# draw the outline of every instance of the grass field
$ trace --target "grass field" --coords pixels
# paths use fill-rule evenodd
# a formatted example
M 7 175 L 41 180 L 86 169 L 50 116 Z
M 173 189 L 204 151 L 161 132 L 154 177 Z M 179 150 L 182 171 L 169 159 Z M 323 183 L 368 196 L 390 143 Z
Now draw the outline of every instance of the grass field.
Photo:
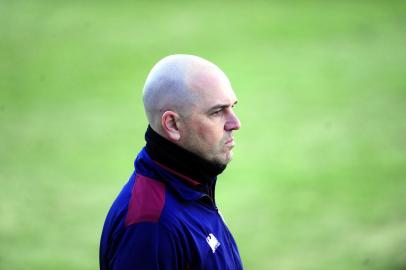
M 132 171 L 133 159 L 144 144 L 143 135 L 147 126 L 141 102 L 141 90 L 146 76 L 153 64 L 165 55 L 176 53 L 196 54 L 215 62 L 229 75 L 239 99 L 237 111 L 243 127 L 236 135 L 235 158 L 218 182 L 217 191 L 218 204 L 236 238 L 246 269 L 303 270 L 350 270 L 354 269 L 393 270 L 406 269 L 406 4 L 401 1 L 301 1 L 208 2 L 64 1 L 0 1 L 0 269 L 97 269 L 99 239 L 104 219 L 112 201 Z

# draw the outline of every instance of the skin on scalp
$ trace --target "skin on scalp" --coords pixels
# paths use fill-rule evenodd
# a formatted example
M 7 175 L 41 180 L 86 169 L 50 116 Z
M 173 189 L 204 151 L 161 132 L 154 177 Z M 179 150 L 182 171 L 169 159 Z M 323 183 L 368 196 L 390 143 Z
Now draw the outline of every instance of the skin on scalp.
M 198 56 L 178 54 L 179 55 L 171 55 L 164 58 L 157 63 L 150 72 L 146 80 L 143 91 L 143 97 L 144 107 L 149 123 L 154 130 L 161 134 L 160 126 L 161 117 L 164 112 L 168 110 L 175 111 L 184 117 L 187 117 L 192 107 L 196 106 L 196 101 L 203 96 L 201 92 L 217 88 L 218 84 L 225 83 L 231 88 L 230 82 L 222 70 L 212 63 Z
M 187 81 L 189 70 L 194 63 L 204 60 L 196 56 L 186 55 L 171 55 L 160 60 L 153 68 L 149 74 L 145 83 L 143 93 L 143 99 L 145 111 L 150 125 L 156 131 L 162 135 L 161 120 L 162 115 L 166 110 L 174 111 L 185 117 L 188 115 L 188 107 L 194 106 L 196 99 L 196 95 L 189 88 Z
M 214 162 L 225 164 L 230 161 L 232 154 L 232 131 L 239 129 L 240 123 L 232 108 L 237 100 L 227 76 L 214 64 L 202 58 L 191 55 L 171 55 L 160 60 L 153 68 L 148 76 L 144 87 L 143 98 L 145 110 L 150 126 L 159 134 L 188 150 Z M 168 112 L 173 116 L 175 112 L 176 131 L 177 135 L 168 132 L 165 120 Z M 216 116 L 212 115 L 211 108 L 216 105 L 222 105 L 223 109 Z M 171 121 L 171 126 L 175 123 Z M 228 141 L 231 145 L 226 145 Z

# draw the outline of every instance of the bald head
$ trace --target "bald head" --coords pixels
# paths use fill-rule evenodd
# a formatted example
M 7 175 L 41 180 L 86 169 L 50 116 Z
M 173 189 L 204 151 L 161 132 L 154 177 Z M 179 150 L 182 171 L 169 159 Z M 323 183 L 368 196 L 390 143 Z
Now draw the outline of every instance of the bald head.
M 226 75 L 214 64 L 200 57 L 189 55 L 173 55 L 164 58 L 155 65 L 149 74 L 144 87 L 143 100 L 149 123 L 152 129 L 168 140 L 193 153 L 207 160 L 223 166 L 231 160 L 234 144 L 233 131 L 240 129 L 240 122 L 233 109 L 237 102 L 237 98 Z
M 191 55 L 180 55 L 168 56 L 159 61 L 151 70 L 144 85 L 143 96 L 144 107 L 149 123 L 153 129 L 160 133 L 162 115 L 167 111 L 173 111 L 182 116 L 187 116 L 190 111 L 190 108 L 194 107 L 204 94 L 210 94 L 209 92 L 217 88 L 217 84 L 225 84 L 231 87 L 227 77 L 216 65 L 202 58 Z

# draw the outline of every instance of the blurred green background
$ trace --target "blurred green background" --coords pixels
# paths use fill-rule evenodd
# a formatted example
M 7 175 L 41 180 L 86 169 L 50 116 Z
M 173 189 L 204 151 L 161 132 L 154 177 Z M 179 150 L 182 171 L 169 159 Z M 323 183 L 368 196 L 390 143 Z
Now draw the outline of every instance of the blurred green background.
M 406 21 L 404 1 L 203 1 L 199 2 L 179 1 L 0 1 L 0 269 L 97 269 L 99 239 L 105 216 L 113 200 L 132 172 L 134 158 L 144 144 L 143 136 L 147 125 L 142 107 L 141 92 L 144 81 L 153 64 L 168 54 L 181 53 L 196 54 L 217 63 L 228 75 L 239 98 L 236 110 L 242 122 L 242 129 L 236 134 L 237 140 L 233 161 L 217 183 L 218 204 L 236 239 L 246 269 L 306 270 L 345 269 L 406 269 Z

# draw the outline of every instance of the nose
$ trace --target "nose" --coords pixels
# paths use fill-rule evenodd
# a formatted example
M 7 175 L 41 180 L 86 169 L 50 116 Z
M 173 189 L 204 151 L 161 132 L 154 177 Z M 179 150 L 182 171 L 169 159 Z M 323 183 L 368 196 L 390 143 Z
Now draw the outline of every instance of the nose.
M 227 131 L 237 130 L 240 129 L 241 125 L 241 123 L 239 119 L 236 114 L 232 111 L 230 111 L 229 115 L 225 124 L 224 129 Z

